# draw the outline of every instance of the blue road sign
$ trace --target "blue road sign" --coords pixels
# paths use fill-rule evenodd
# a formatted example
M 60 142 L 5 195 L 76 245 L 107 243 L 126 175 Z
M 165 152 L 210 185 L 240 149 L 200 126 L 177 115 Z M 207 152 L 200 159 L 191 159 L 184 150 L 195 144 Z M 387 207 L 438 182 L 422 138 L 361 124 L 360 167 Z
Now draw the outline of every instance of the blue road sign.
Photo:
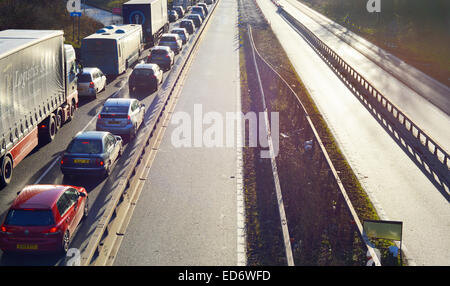
M 70 16 L 81 17 L 82 16 L 82 12 L 70 12 Z

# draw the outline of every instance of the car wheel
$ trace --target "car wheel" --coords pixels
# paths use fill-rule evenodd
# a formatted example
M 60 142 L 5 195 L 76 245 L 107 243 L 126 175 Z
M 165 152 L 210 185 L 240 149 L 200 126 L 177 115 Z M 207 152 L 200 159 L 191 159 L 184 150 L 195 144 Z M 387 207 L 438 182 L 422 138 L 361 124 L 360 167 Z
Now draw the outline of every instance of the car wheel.
M 70 237 L 68 229 L 64 234 L 62 242 L 61 250 L 63 254 L 66 254 L 69 248 L 70 241 Z

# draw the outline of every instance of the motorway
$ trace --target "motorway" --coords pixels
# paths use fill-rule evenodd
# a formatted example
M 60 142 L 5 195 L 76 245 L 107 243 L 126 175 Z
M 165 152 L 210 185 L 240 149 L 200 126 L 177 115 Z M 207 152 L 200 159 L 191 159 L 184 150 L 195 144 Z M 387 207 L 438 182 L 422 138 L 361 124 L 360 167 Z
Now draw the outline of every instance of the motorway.
M 450 265 L 450 254 L 445 249 L 450 243 L 450 213 L 449 202 L 411 160 L 380 125 L 305 41 L 276 11 L 275 7 L 269 0 L 256 0 L 293 65 L 315 102 L 333 134 L 341 150 L 377 209 L 381 219 L 403 221 L 403 248 L 411 265 Z M 408 115 L 421 122 L 427 131 L 448 149 L 450 135 L 448 131 L 450 119 L 437 108 L 388 75 L 385 70 L 372 63 L 352 47 L 342 42 L 306 15 L 285 1 L 280 1 L 282 5 L 301 19 L 304 24 L 322 38 L 325 34 L 325 43 L 331 45 L 336 44 L 338 53 L 364 73 L 378 89 L 389 97 L 396 96 L 392 100 L 402 108 L 407 109 Z
M 238 218 L 236 177 L 238 172 L 237 167 L 237 155 L 238 149 L 235 144 L 230 148 L 194 146 L 195 129 L 192 133 L 192 147 L 176 147 L 173 143 L 172 136 L 180 124 L 173 121 L 167 129 L 144 187 L 116 258 L 115 265 L 238 265 L 243 257 L 238 254 L 237 225 Z M 237 20 L 237 2 L 230 0 L 221 0 L 205 31 L 196 56 L 193 62 L 180 95 L 174 114 L 184 112 L 188 114 L 192 121 L 203 120 L 198 113 L 194 113 L 194 105 L 201 104 L 203 114 L 213 112 L 225 119 L 226 112 L 240 112 L 238 39 Z M 210 125 L 204 124 L 203 131 Z
M 23 160 L 14 170 L 12 181 L 8 186 L 0 190 L 0 216 L 2 220 L 18 191 L 28 184 L 65 184 L 80 185 L 86 188 L 89 194 L 90 213 L 88 219 L 80 225 L 70 246 L 83 250 L 86 246 L 99 218 L 104 211 L 111 194 L 111 190 L 115 183 L 115 179 L 120 176 L 127 165 L 128 159 L 140 142 L 140 136 L 125 146 L 125 152 L 117 163 L 109 179 L 83 178 L 82 182 L 76 178 L 69 180 L 64 178 L 59 168 L 60 155 L 65 149 L 72 138 L 80 131 L 95 130 L 95 122 L 105 100 L 110 97 L 129 97 L 128 86 L 128 78 L 131 73 L 131 68 L 116 78 L 110 79 L 104 92 L 99 93 L 96 99 L 80 99 L 79 106 L 75 113 L 74 120 L 64 125 L 58 132 L 55 140 L 48 144 L 38 147 Z M 68 260 L 60 255 L 26 255 L 4 254 L 0 250 L 0 265 L 65 265 Z M 152 93 L 146 92 L 137 93 L 135 97 L 141 100 L 146 106 L 146 122 L 152 116 L 159 98 L 166 92 L 175 77 L 173 72 L 165 72 L 163 83 L 158 91 Z M 180 68 L 187 56 L 186 48 L 176 57 L 173 69 Z M 198 33 L 198 29 L 190 39 L 187 45 L 191 45 Z M 144 59 L 148 54 L 147 49 L 142 55 Z M 171 23 L 170 28 L 174 27 L 177 23 Z
M 180 128 L 179 122 L 173 121 L 165 127 L 165 133 L 157 152 L 134 212 L 115 256 L 114 265 L 245 265 L 244 237 L 239 223 L 243 221 L 240 199 L 242 193 L 240 147 L 207 147 L 204 143 L 197 146 L 177 147 L 173 136 Z M 403 248 L 411 265 L 450 265 L 450 253 L 444 249 L 450 244 L 450 215 L 449 202 L 437 188 L 422 172 L 296 31 L 277 13 L 274 5 L 268 0 L 256 0 L 293 65 L 325 119 L 342 151 L 380 215 L 382 219 L 403 221 Z M 128 160 L 142 141 L 140 136 L 128 144 L 109 179 L 64 179 L 59 169 L 60 154 L 78 131 L 95 129 L 95 121 L 104 101 L 110 97 L 129 97 L 127 83 L 130 70 L 110 81 L 105 90 L 94 100 L 82 99 L 74 119 L 60 129 L 54 141 L 37 148 L 15 168 L 12 183 L 0 191 L 0 217 L 3 218 L 19 190 L 28 184 L 71 184 L 84 186 L 89 193 L 90 215 L 79 228 L 70 247 L 84 250 L 111 197 L 111 191 L 128 165 Z M 181 88 L 172 119 L 178 115 L 190 117 L 191 123 L 200 122 L 204 131 L 212 124 L 194 110 L 201 106 L 202 114 L 224 119 L 227 112 L 240 112 L 239 37 L 237 26 L 237 2 L 233 0 L 220 0 L 205 30 Z M 446 149 L 450 146 L 450 119 L 448 115 L 368 59 L 353 47 L 344 43 L 329 31 L 298 9 L 294 0 L 281 1 L 282 5 L 292 13 L 351 64 L 414 120 Z M 57 255 L 5 255 L 0 252 L 0 265 L 66 265 L 67 258 Z M 147 107 L 146 121 L 152 116 L 158 101 L 168 89 L 175 73 L 166 71 L 161 89 L 153 93 L 142 92 L 136 95 Z M 179 68 L 187 56 L 187 48 L 177 58 L 173 69 Z M 194 146 L 195 129 L 191 129 L 191 142 Z

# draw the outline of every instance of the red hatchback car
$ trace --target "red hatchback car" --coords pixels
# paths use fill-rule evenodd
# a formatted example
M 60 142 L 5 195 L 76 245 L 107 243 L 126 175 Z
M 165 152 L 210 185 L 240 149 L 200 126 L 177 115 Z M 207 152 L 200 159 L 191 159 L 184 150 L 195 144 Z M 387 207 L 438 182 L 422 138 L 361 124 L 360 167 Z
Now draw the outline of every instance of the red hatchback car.
M 88 199 L 86 190 L 82 187 L 58 185 L 31 185 L 25 187 L 18 195 L 9 210 L 0 228 L 0 247 L 5 253 L 10 251 L 19 252 L 51 252 L 58 251 L 67 252 L 72 235 L 82 219 L 88 215 Z

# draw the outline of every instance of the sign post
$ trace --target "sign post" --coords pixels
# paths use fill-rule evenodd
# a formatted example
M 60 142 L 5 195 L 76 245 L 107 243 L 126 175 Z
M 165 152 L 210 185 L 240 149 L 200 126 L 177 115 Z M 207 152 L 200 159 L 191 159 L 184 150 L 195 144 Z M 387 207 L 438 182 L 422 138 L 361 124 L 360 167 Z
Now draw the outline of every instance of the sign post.
M 68 12 L 69 12 L 71 17 L 78 17 L 78 43 L 80 40 L 80 17 L 82 16 L 81 7 L 81 0 L 68 0 L 67 3 L 66 7 Z M 74 42 L 75 30 L 75 18 L 71 18 L 73 19 L 73 35 L 72 39 Z
M 372 220 L 363 220 L 363 228 L 364 232 L 367 237 L 375 238 L 392 240 L 400 242 L 400 256 L 401 262 L 403 265 L 401 248 L 402 244 L 402 227 L 403 223 L 400 221 L 394 221 Z

